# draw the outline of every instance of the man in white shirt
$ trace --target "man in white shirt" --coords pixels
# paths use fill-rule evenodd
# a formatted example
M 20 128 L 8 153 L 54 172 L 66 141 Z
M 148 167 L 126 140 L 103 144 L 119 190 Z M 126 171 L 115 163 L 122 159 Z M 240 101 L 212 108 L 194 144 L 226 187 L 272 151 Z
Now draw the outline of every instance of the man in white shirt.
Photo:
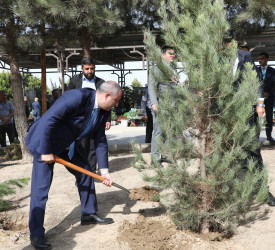
M 98 89 L 101 84 L 105 82 L 104 80 L 96 76 L 95 75 L 95 62 L 90 58 L 88 58 L 84 57 L 81 62 L 81 65 L 82 73 L 79 74 L 72 78 L 68 86 L 67 90 L 75 89 L 86 88 Z M 85 151 L 88 156 L 88 159 L 90 163 L 91 171 L 95 172 L 96 170 L 96 165 L 97 161 L 96 157 L 94 144 L 94 140 L 93 136 L 90 137 L 81 139 L 81 143 Z M 107 117 L 106 126 L 106 130 L 110 129 L 111 123 L 111 113 L 109 112 L 110 113 L 108 119 Z

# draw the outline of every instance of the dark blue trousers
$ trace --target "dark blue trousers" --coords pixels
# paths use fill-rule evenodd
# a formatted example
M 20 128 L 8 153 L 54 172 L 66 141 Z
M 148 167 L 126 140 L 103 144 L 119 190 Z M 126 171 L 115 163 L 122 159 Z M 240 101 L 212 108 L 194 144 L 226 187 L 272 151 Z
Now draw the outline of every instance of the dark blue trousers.
M 46 203 L 48 199 L 48 194 L 51 184 L 53 176 L 53 171 L 54 163 L 49 164 L 41 161 L 41 154 L 38 153 L 34 155 L 31 188 L 31 200 L 30 205 L 29 226 L 30 232 L 32 236 L 39 236 L 44 235 L 45 229 L 43 226 L 45 213 Z M 86 175 L 70 169 L 68 169 L 71 173 L 75 175 L 77 183 L 81 204 L 81 215 L 87 215 L 92 213 L 96 213 L 98 209 L 97 204 L 94 182 L 94 179 Z M 83 154 L 76 150 L 75 154 L 70 162 L 79 166 L 87 170 L 90 169 L 89 165 Z M 61 158 L 68 161 L 67 151 L 57 155 Z M 74 186 L 74 183 L 70 184 Z

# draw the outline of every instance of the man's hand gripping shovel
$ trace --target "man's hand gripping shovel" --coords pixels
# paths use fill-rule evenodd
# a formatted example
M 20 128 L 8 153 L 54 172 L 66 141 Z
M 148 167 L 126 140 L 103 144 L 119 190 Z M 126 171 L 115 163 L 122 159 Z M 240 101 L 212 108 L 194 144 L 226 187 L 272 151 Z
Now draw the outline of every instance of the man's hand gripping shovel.
M 85 174 L 102 182 L 104 181 L 104 177 L 98 175 L 92 172 L 82 168 L 69 162 L 62 159 L 55 155 L 55 162 L 59 163 L 64 165 L 81 173 Z M 131 191 L 122 186 L 113 182 L 112 185 L 120 189 L 126 191 L 129 195 Z

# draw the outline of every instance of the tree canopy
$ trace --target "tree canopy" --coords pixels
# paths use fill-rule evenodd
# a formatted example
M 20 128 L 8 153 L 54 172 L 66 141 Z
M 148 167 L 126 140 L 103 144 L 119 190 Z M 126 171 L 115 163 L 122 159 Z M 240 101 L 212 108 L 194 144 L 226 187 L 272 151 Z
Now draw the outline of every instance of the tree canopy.
M 6 91 L 8 95 L 8 99 L 13 99 L 12 90 L 11 77 L 11 73 L 8 71 L 2 71 L 0 74 L 0 90 L 4 90 Z M 41 99 L 41 94 L 42 96 L 41 89 L 41 79 L 38 77 L 30 75 L 26 79 L 26 85 L 25 90 L 31 90 L 29 89 L 36 90 L 36 94 L 39 99 Z M 50 91 L 48 88 L 48 93 L 50 93 Z
M 243 38 L 252 33 L 259 32 L 271 24 L 275 22 L 275 2 L 272 0 L 250 0 L 252 1 L 244 0 L 237 1 L 235 0 L 224 0 L 225 5 L 226 15 L 229 22 L 231 26 L 231 31 L 235 33 L 236 37 Z
M 132 87 L 143 87 L 141 83 L 140 84 L 140 80 L 139 82 L 137 78 L 135 78 L 132 82 Z

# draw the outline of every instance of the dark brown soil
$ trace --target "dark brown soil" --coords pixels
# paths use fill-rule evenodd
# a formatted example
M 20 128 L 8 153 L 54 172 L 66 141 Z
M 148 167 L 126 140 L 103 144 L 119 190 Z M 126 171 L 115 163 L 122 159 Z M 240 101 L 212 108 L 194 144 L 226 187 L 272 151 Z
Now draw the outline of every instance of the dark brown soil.
M 124 220 L 122 225 L 119 229 L 120 234 L 118 237 L 118 242 L 127 242 L 130 247 L 134 250 L 145 249 L 183 249 L 188 246 L 185 244 L 178 244 L 178 242 L 173 242 L 173 238 L 177 232 L 177 230 L 175 226 L 169 223 L 165 224 L 159 221 L 155 221 L 151 219 L 145 218 L 144 216 L 140 215 L 134 223 L 130 224 L 130 221 Z
M 129 198 L 132 200 L 138 200 L 148 202 L 150 201 L 157 202 L 159 201 L 159 193 L 157 189 L 149 186 L 143 186 L 145 187 L 137 188 L 133 188 L 130 192 Z
M 217 233 L 210 233 L 202 235 L 187 231 L 182 231 L 178 230 L 174 224 L 171 224 L 171 221 L 166 220 L 161 216 L 154 219 L 140 215 L 134 223 L 124 220 L 122 225 L 119 229 L 119 235 L 117 238 L 118 242 L 123 243 L 127 243 L 130 247 L 130 248 L 135 250 L 144 249 L 148 250 L 155 249 L 171 250 L 174 249 L 188 249 L 195 244 L 198 246 L 203 245 L 198 242 L 209 242 L 209 246 L 211 241 L 220 241 L 224 240 L 221 234 Z
M 257 216 L 258 219 L 250 223 L 238 227 L 235 235 L 229 239 L 224 239 L 218 234 L 202 235 L 178 230 L 171 220 L 169 213 L 164 206 L 164 202 L 154 202 L 159 195 L 156 189 L 147 186 L 136 169 L 129 166 L 135 156 L 123 154 L 110 157 L 110 170 L 114 181 L 131 190 L 130 198 L 125 192 L 114 187 L 107 187 L 100 183 L 96 183 L 97 196 L 100 216 L 113 218 L 115 223 L 108 225 L 93 225 L 81 226 L 80 222 L 81 214 L 78 191 L 75 185 L 75 179 L 61 164 L 56 164 L 54 176 L 47 205 L 45 221 L 46 236 L 55 250 L 73 249 L 128 250 L 174 249 L 179 250 L 183 249 L 194 250 L 251 250 L 274 249 L 275 221 L 275 208 L 270 208 L 269 213 L 264 217 Z M 32 250 L 29 239 L 28 220 L 30 196 L 30 181 L 27 186 L 17 190 L 16 194 L 6 197 L 12 204 L 10 211 L 0 212 L 0 249 Z M 31 177 L 32 164 L 19 161 L 1 161 L 0 166 L 1 182 L 12 179 Z M 275 180 L 275 166 L 274 159 L 275 149 L 267 149 L 262 151 L 264 160 L 267 165 L 270 178 Z M 270 192 L 275 193 L 275 181 L 269 183 Z M 270 207 L 263 205 L 256 215 L 260 214 Z M 148 162 L 151 160 L 150 154 L 144 154 Z

